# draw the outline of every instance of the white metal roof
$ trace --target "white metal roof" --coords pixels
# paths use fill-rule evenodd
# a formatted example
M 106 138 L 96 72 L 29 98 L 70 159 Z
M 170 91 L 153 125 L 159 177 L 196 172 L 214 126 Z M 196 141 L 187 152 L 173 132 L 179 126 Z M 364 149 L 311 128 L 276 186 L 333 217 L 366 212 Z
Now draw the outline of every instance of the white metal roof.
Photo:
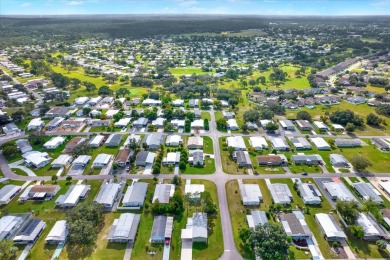
M 264 148 L 268 147 L 268 144 L 264 137 L 255 137 L 251 136 L 250 138 L 249 136 L 249 143 L 250 143 L 252 147 L 262 147 Z
M 226 138 L 227 143 L 229 147 L 233 147 L 237 149 L 244 150 L 246 150 L 246 148 L 244 140 L 242 136 L 230 136 Z
M 50 231 L 46 238 L 46 241 L 64 241 L 66 238 L 68 233 L 67 226 L 67 221 L 65 220 L 60 220 L 56 222 L 53 227 Z
M 331 237 L 346 238 L 346 234 L 343 232 L 341 228 L 336 222 L 330 214 L 320 213 L 318 214 L 316 214 L 315 217 L 322 228 L 326 236 L 327 237 Z

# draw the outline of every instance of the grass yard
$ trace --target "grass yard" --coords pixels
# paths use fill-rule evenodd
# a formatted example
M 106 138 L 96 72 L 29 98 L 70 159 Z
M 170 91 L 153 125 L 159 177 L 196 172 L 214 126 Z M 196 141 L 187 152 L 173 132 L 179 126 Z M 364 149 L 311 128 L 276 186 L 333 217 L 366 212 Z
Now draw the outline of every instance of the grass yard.
M 214 72 L 203 72 L 201 68 L 189 67 L 184 67 L 180 68 L 170 68 L 169 70 L 173 75 L 178 76 L 184 75 L 201 74 L 211 74 Z
M 370 172 L 389 172 L 390 170 L 390 153 L 384 153 L 377 149 L 374 145 L 370 144 L 370 142 L 367 138 L 362 140 L 369 144 L 368 146 L 364 146 L 355 148 L 346 148 L 338 149 L 333 152 L 343 154 L 346 158 L 347 160 L 351 160 L 351 158 L 355 155 L 359 155 L 366 158 L 371 161 L 372 165 L 372 166 L 367 168 L 366 170 Z
M 221 154 L 221 159 L 222 163 L 223 171 L 228 174 L 245 174 L 245 169 L 243 168 L 238 167 L 238 166 L 235 161 L 232 160 L 230 155 L 228 151 L 227 150 L 226 139 L 225 137 L 221 137 L 220 139 L 219 137 L 219 143 Z
M 208 215 L 208 244 L 203 244 L 199 243 L 193 244 L 193 259 L 209 259 L 216 260 L 222 255 L 223 251 L 223 243 L 222 230 L 220 216 L 218 213 L 214 216 Z M 175 216 L 174 228 L 172 240 L 170 259 L 176 260 L 180 259 L 181 251 L 181 229 L 185 228 L 187 222 L 187 218 L 193 215 L 193 213 L 198 211 L 197 207 L 193 205 L 189 205 L 189 206 L 184 212 L 181 216 Z M 219 205 L 218 201 L 217 192 L 215 184 L 209 181 L 203 180 L 192 180 L 191 183 L 196 184 L 205 184 L 205 190 L 209 192 L 214 202 Z M 184 182 L 182 186 L 184 193 Z
M 162 259 L 163 245 L 161 244 L 152 244 L 149 242 L 152 230 L 153 222 L 154 218 L 152 214 L 144 207 L 142 210 L 140 223 L 135 241 L 132 252 L 132 259 Z M 145 203 L 150 205 L 152 200 L 155 188 L 156 182 L 150 179 L 147 180 L 143 179 L 139 181 L 148 183 L 148 187 L 146 196 Z M 154 255 L 146 253 L 149 251 L 154 251 L 158 253 Z
M 72 102 L 79 96 L 97 96 L 97 91 L 101 86 L 106 85 L 110 87 L 114 92 L 123 87 L 129 89 L 131 93 L 130 96 L 133 97 L 140 97 L 148 91 L 144 88 L 135 88 L 130 86 L 129 83 L 121 83 L 118 81 L 112 84 L 106 82 L 102 76 L 96 77 L 89 76 L 84 74 L 84 71 L 81 67 L 76 70 L 69 71 L 60 66 L 51 66 L 54 71 L 68 77 L 72 78 L 76 78 L 83 82 L 83 81 L 87 81 L 92 83 L 96 85 L 97 89 L 94 94 L 86 91 L 85 87 L 81 87 L 80 89 L 74 90 L 70 90 L 71 96 L 68 102 Z
M 326 199 L 323 200 L 320 206 L 310 205 L 304 205 L 303 201 L 298 195 L 293 188 L 293 181 L 290 179 L 271 179 L 271 183 L 283 183 L 288 185 L 293 195 L 293 200 L 292 207 L 293 209 L 297 207 L 302 208 L 304 207 L 309 209 L 309 214 L 305 214 L 305 219 L 312 233 L 315 237 L 319 245 L 321 251 L 325 258 L 326 259 L 332 259 L 339 257 L 334 253 L 330 247 L 329 243 L 325 240 L 323 235 L 318 225 L 315 220 L 314 215 L 318 213 L 328 213 L 333 209 L 329 203 Z M 304 183 L 305 182 L 315 183 L 313 179 L 309 178 L 301 179 Z
M 301 109 L 297 110 L 287 110 L 286 115 L 287 119 L 296 119 L 296 114 L 301 111 L 306 111 L 311 114 L 313 120 L 319 120 L 321 115 L 324 115 L 326 112 L 330 114 L 338 110 L 350 110 L 362 117 L 365 120 L 368 114 L 372 113 L 376 114 L 375 108 L 370 106 L 366 104 L 355 105 L 342 101 L 339 105 L 327 106 L 317 105 L 314 109 L 310 109 L 306 107 L 302 107 Z M 373 127 L 366 124 L 364 130 L 356 129 L 354 133 L 357 135 L 381 135 L 390 133 L 390 125 L 382 125 L 379 127 Z M 379 115 L 383 119 L 388 122 L 387 118 Z M 330 121 L 327 122 L 330 123 Z
M 204 145 L 203 149 L 204 153 L 209 154 L 214 154 L 213 145 L 213 141 L 210 137 L 206 136 L 203 136 L 203 145 Z
M 211 118 L 210 113 L 211 113 L 213 112 L 201 112 L 201 117 L 204 121 L 204 119 L 208 119 L 209 123 L 211 120 Z
M 205 163 L 204 167 L 190 166 L 188 163 L 186 168 L 183 172 L 181 169 L 181 173 L 184 174 L 210 174 L 214 173 L 216 169 L 214 159 L 210 158 L 205 158 L 204 163 L 205 161 Z

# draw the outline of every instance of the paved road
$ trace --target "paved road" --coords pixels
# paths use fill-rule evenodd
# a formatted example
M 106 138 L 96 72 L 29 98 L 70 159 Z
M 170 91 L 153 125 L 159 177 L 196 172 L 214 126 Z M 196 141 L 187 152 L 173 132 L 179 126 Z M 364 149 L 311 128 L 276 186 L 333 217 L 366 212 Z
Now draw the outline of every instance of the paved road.
M 211 181 L 216 184 L 218 196 L 223 235 L 224 252 L 220 259 L 232 260 L 242 259 L 235 246 L 230 216 L 228 208 L 225 185 L 229 180 L 254 179 L 300 178 L 305 178 L 309 177 L 287 172 L 282 175 L 269 174 L 253 175 L 235 175 L 225 174 L 222 169 L 221 152 L 219 146 L 219 138 L 224 136 L 237 135 L 243 134 L 228 134 L 217 131 L 214 112 L 210 110 L 210 131 L 198 135 L 209 136 L 213 141 L 214 157 L 216 166 L 216 170 L 214 174 L 206 175 L 181 175 L 181 179 L 203 179 Z M 51 176 L 21 176 L 13 173 L 2 154 L 0 152 L 0 168 L 4 176 L 14 180 L 29 181 L 51 180 Z M 76 180 L 108 180 L 113 179 L 113 175 L 81 175 L 72 177 Z M 363 174 L 355 173 L 345 173 L 341 174 L 329 173 L 320 173 L 318 174 L 311 174 L 308 176 L 313 178 L 320 177 L 332 177 L 341 176 L 345 177 L 360 176 L 364 176 Z M 153 175 L 131 175 L 126 173 L 121 175 L 121 178 L 128 179 L 150 179 L 156 177 Z M 92 133 L 78 132 L 74 133 L 66 132 L 59 132 L 55 133 L 45 133 L 48 135 L 89 135 Z M 0 139 L 0 145 L 10 140 L 26 137 L 24 133 L 20 136 L 4 139 Z M 164 179 L 173 178 L 174 174 L 164 175 L 157 176 L 160 182 Z M 373 173 L 372 176 L 381 177 L 388 177 L 390 173 Z M 258 133 L 256 134 L 251 134 L 251 136 L 271 136 L 266 133 Z M 297 132 L 287 134 L 294 136 L 307 136 Z M 66 176 L 60 176 L 58 180 L 65 180 Z M 332 135 L 318 135 L 317 136 L 329 137 Z M 119 134 L 128 134 L 128 132 L 119 132 Z M 363 136 L 370 139 L 373 136 Z M 345 135 L 342 135 L 343 138 L 349 138 Z M 189 135 L 187 133 L 182 135 Z M 133 132 L 136 134 L 139 132 Z
M 27 93 L 29 93 L 33 95 L 37 101 L 34 106 L 36 108 L 40 106 L 43 102 L 43 97 L 39 95 L 39 94 L 28 88 L 25 89 L 29 92 Z M 16 84 L 23 84 L 14 77 L 3 70 L 4 74 L 7 75 L 12 78 L 13 82 Z

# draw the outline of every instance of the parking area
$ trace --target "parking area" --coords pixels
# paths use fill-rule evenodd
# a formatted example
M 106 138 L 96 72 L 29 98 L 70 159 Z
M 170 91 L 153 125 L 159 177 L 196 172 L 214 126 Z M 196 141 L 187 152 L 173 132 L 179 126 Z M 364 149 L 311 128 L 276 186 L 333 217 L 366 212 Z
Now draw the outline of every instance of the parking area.
M 334 180 L 334 178 L 314 178 L 314 180 L 321 191 L 329 202 L 333 208 L 335 208 L 336 202 L 332 200 L 332 199 L 329 195 L 329 194 L 324 188 L 323 183 L 326 182 L 333 182 Z
M 85 167 L 77 165 L 73 165 L 69 170 L 67 174 L 67 175 L 74 176 L 82 175 L 85 168 Z

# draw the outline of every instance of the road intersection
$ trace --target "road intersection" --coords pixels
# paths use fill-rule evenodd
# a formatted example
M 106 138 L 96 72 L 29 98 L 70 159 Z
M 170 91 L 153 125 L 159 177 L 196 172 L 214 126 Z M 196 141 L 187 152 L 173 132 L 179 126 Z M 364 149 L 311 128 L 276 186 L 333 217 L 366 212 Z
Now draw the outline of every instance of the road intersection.
M 222 133 L 217 130 L 216 122 L 214 112 L 210 110 L 210 131 L 199 134 L 201 136 L 208 136 L 213 140 L 214 157 L 216 166 L 216 170 L 214 174 L 206 175 L 180 175 L 184 179 L 203 179 L 211 181 L 216 185 L 217 189 L 219 206 L 222 225 L 224 248 L 224 252 L 220 259 L 242 259 L 235 245 L 233 233 L 226 195 L 226 190 L 225 186 L 228 181 L 242 179 L 266 179 L 289 178 L 303 178 L 308 177 L 288 172 L 282 175 L 278 174 L 242 175 L 237 175 L 227 174 L 223 172 L 219 142 L 220 137 L 235 135 L 243 135 L 238 133 L 230 134 Z M 0 154 L 0 168 L 5 177 L 13 180 L 28 181 L 46 181 L 51 180 L 51 176 L 23 176 L 15 174 L 10 168 L 7 162 L 2 154 Z M 82 175 L 78 176 L 71 176 L 76 180 L 106 180 L 113 179 L 114 175 Z M 124 173 L 118 178 L 123 179 L 150 179 L 156 177 L 153 175 L 137 175 Z M 93 134 L 86 132 L 50 132 L 45 135 L 88 135 Z M 333 173 L 319 173 L 309 175 L 313 178 L 318 177 L 335 177 L 340 175 Z M 22 133 L 18 136 L 14 136 L 7 138 L 0 139 L 0 144 L 27 136 L 26 134 Z M 361 173 L 343 173 L 342 177 L 362 176 L 366 176 Z M 389 177 L 390 173 L 370 173 L 370 175 L 377 177 Z M 161 179 L 166 179 L 173 178 L 174 174 L 161 174 L 156 178 Z M 266 132 L 259 134 L 250 134 L 250 136 L 270 136 Z M 298 132 L 296 133 L 290 133 L 290 136 L 307 136 Z M 337 137 L 332 135 L 315 135 L 325 137 Z M 132 134 L 145 134 L 145 132 L 132 132 Z M 60 176 L 59 180 L 65 179 L 67 176 Z M 117 132 L 120 134 L 129 134 L 129 132 Z M 371 136 L 364 136 L 364 138 L 371 138 Z M 280 135 L 285 135 L 283 131 Z M 349 136 L 343 136 L 344 139 Z

